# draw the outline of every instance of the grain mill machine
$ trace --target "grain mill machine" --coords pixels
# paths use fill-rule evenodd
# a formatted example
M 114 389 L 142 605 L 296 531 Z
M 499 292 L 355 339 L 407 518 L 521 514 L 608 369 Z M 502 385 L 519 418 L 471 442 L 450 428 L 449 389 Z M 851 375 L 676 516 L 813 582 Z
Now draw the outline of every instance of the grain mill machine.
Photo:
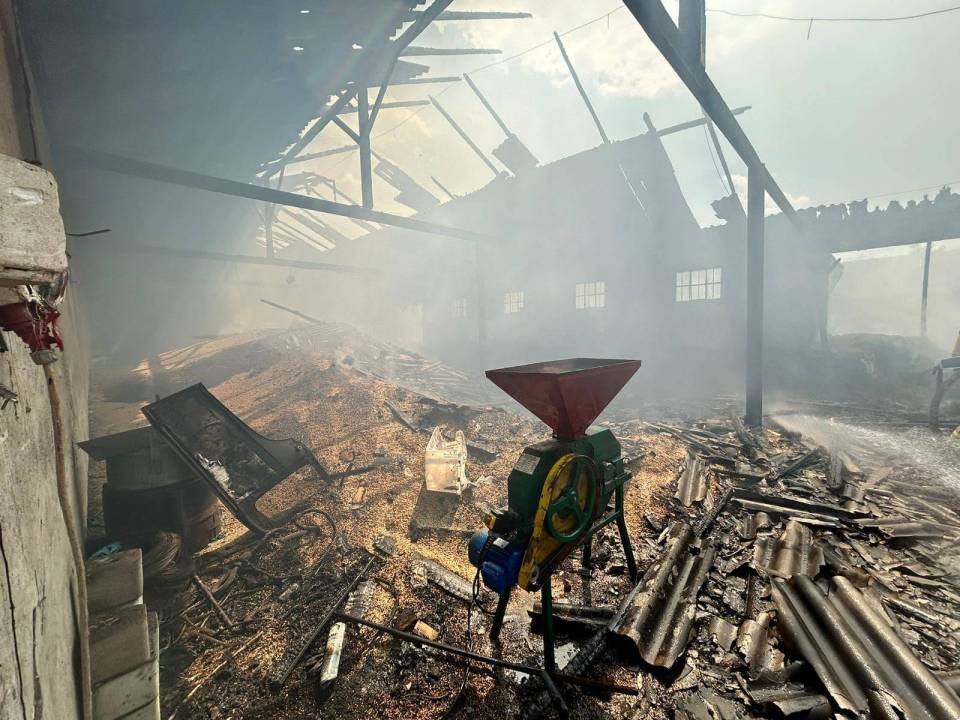
M 637 570 L 623 514 L 624 486 L 632 475 L 625 469 L 620 444 L 609 429 L 590 427 L 590 423 L 598 416 L 640 367 L 641 361 L 577 358 L 486 371 L 488 378 L 553 429 L 553 437 L 525 448 L 507 479 L 508 505 L 489 514 L 485 528 L 470 539 L 469 556 L 486 586 L 500 595 L 491 631 L 491 639 L 498 637 L 513 586 L 542 593 L 545 667 L 550 674 L 555 671 L 551 584 L 552 572 L 578 547 L 583 547 L 583 564 L 589 564 L 592 538 L 597 531 L 616 521 L 631 579 L 636 582 Z

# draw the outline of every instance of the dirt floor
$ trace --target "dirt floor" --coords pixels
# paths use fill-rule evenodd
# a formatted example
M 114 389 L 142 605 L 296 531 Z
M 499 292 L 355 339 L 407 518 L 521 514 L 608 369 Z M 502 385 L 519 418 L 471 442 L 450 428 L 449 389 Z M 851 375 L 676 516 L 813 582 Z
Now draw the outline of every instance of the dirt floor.
M 164 568 L 151 561 L 145 602 L 161 617 L 161 695 L 164 718 L 365 718 L 374 707 L 382 718 L 520 717 L 557 712 L 536 679 L 479 664 L 467 665 L 369 628 L 347 623 L 338 679 L 321 686 L 320 677 L 328 640 L 327 614 L 363 575 L 345 611 L 401 630 L 423 622 L 445 643 L 533 667 L 542 664 L 542 642 L 528 613 L 540 596 L 514 591 L 498 644 L 487 638 L 496 597 L 484 590 L 472 604 L 474 570 L 467 558 L 467 541 L 489 511 L 506 503 L 506 477 L 524 448 L 547 437 L 545 425 L 485 400 L 499 401 L 480 380 L 339 328 L 311 328 L 222 338 L 163 354 L 132 370 L 102 369 L 94 376 L 93 436 L 145 424 L 138 408 L 154 398 L 202 380 L 234 413 L 267 438 L 297 438 L 333 473 L 380 462 L 379 468 L 327 484 L 308 468 L 293 474 L 261 499 L 257 508 L 279 522 L 266 536 L 256 536 L 225 511 L 221 535 L 195 557 L 170 552 Z M 818 683 L 816 662 L 791 645 L 782 598 L 797 574 L 815 578 L 823 590 L 837 576 L 854 578 L 864 597 L 881 607 L 917 657 L 941 675 L 960 664 L 960 514 L 950 478 L 958 476 L 959 453 L 943 439 L 864 430 L 847 421 L 786 414 L 761 434 L 750 434 L 720 403 L 703 422 L 674 416 L 665 424 L 623 409 L 605 415 L 632 469 L 624 513 L 643 581 L 634 590 L 614 525 L 598 532 L 589 569 L 576 552 L 553 574 L 554 602 L 599 608 L 646 607 L 658 625 L 637 630 L 635 653 L 608 646 L 574 674 L 619 686 L 632 694 L 600 692 L 565 685 L 564 698 L 576 718 L 722 718 L 780 717 L 784 699 L 755 684 L 771 682 L 818 717 L 829 717 L 836 699 Z M 420 429 L 439 425 L 495 452 L 487 462 L 468 457 L 469 488 L 447 529 L 411 536 L 410 525 L 424 478 L 424 450 L 430 435 L 401 423 L 396 411 Z M 604 631 L 572 621 L 558 626 L 558 664 L 582 657 Z M 282 684 L 283 670 L 321 622 L 325 627 Z M 189 579 L 194 571 L 228 615 L 215 610 Z M 692 528 L 693 539 L 672 568 L 667 553 Z M 764 513 L 730 499 L 738 493 L 758 493 Z M 913 529 L 914 537 L 891 537 L 885 518 Z M 932 518 L 944 528 L 939 541 L 922 532 Z M 98 529 L 97 487 L 91 488 L 91 528 Z M 91 484 L 103 485 L 103 463 L 92 463 Z M 785 495 L 797 502 L 787 509 L 765 506 Z M 454 577 L 437 583 L 432 562 Z M 903 502 L 904 488 L 913 486 L 920 500 Z

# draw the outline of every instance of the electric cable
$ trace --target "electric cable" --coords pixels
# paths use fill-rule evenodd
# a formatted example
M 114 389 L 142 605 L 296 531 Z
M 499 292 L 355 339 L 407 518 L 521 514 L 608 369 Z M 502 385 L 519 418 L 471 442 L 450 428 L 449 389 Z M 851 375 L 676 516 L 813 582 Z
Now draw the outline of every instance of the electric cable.
M 472 652 L 473 641 L 472 632 L 472 613 L 474 605 L 478 606 L 482 611 L 486 612 L 478 600 L 481 588 L 481 570 L 487 554 L 494 541 L 493 535 L 489 534 L 478 556 L 477 568 L 473 580 L 471 601 L 468 606 L 466 628 L 467 636 L 466 649 Z M 464 668 L 464 675 L 458 691 L 448 707 L 438 720 L 448 720 L 459 706 L 466 689 L 470 674 L 470 666 L 468 661 Z
M 706 124 L 703 124 L 703 131 L 709 154 L 719 181 L 725 193 L 727 193 L 727 183 L 720 170 Z M 731 194 L 736 191 L 731 187 L 729 193 Z
M 782 21 L 803 22 L 889 22 L 919 19 L 954 12 L 960 10 L 960 5 L 913 14 L 900 16 L 872 17 L 805 17 L 783 16 L 760 12 L 742 12 L 719 9 L 707 8 L 705 12 L 744 18 L 762 18 Z
M 473 69 L 464 74 L 471 75 L 514 60 L 529 53 L 554 43 L 554 39 L 551 35 L 551 38 L 511 55 Z M 564 37 L 605 19 L 609 19 L 611 15 L 626 8 L 623 4 L 607 12 L 557 34 L 561 37 Z M 430 106 L 420 106 L 420 108 L 412 112 L 405 118 L 389 129 L 372 136 L 375 140 L 395 131 L 418 115 Z M 438 92 L 435 97 L 440 97 L 457 85 L 451 84 Z

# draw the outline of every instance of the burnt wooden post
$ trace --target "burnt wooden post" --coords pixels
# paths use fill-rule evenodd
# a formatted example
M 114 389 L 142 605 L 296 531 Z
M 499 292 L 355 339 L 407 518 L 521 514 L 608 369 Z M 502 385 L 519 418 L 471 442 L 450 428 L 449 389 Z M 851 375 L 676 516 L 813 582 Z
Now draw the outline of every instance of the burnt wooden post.
M 747 295 L 746 306 L 746 396 L 745 421 L 747 425 L 757 428 L 762 427 L 762 407 L 763 385 L 762 373 L 763 355 L 763 299 L 764 267 L 764 231 L 765 171 L 762 165 L 753 165 L 748 168 L 747 228 L 747 278 L 746 285 Z

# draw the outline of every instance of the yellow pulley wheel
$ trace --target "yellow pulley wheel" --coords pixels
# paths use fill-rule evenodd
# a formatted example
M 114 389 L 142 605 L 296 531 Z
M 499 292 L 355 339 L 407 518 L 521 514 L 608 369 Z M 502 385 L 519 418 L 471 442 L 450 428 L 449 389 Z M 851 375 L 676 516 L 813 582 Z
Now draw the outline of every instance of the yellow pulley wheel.
M 598 498 L 598 477 L 594 463 L 588 456 L 569 453 L 560 457 L 550 469 L 544 482 L 533 526 L 533 532 L 521 565 L 518 581 L 518 585 L 525 590 L 537 589 L 542 574 L 565 557 L 569 551 L 589 530 L 595 517 Z

